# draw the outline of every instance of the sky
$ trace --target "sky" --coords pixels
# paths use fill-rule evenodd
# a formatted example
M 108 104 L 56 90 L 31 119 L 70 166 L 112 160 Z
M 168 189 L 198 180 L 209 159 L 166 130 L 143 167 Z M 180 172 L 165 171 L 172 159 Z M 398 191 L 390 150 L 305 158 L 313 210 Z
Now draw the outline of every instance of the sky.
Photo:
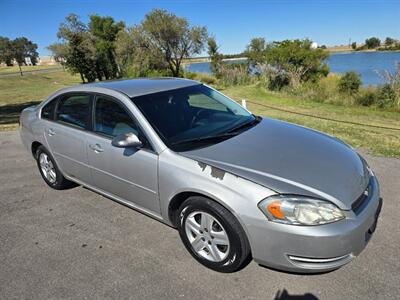
M 350 39 L 359 43 L 372 36 L 376 36 L 383 39 L 389 36 L 400 40 L 400 0 L 284 0 L 280 1 L 266 0 L 224 0 L 204 1 L 192 0 L 163 0 L 151 1 L 117 0 L 44 0 L 40 1 L 0 0 L 0 36 L 5 36 L 13 39 L 17 37 L 24 36 L 38 44 L 39 55 L 50 55 L 46 47 L 50 44 L 57 41 L 57 32 L 59 25 L 69 13 L 74 13 L 80 16 L 83 21 L 87 21 L 90 14 L 97 14 L 103 16 L 111 16 L 117 21 L 124 21 L 128 26 L 140 23 L 146 13 L 155 8 L 165 9 L 181 17 L 186 17 L 191 24 L 205 26 L 216 39 L 222 53 L 228 54 L 241 53 L 252 37 L 263 37 L 268 41 L 299 38 L 308 38 L 316 42 L 320 45 L 333 45 L 348 44 Z

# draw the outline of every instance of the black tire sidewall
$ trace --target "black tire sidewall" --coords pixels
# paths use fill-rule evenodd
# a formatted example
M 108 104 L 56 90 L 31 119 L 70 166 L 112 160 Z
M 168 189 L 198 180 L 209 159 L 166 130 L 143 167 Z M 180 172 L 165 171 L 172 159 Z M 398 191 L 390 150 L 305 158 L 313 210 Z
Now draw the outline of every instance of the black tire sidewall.
M 181 239 L 186 248 L 195 259 L 205 266 L 216 271 L 227 273 L 234 272 L 241 269 L 243 263 L 249 255 L 244 248 L 246 248 L 244 244 L 247 242 L 243 229 L 239 228 L 240 224 L 230 212 L 220 205 L 208 198 L 194 196 L 196 197 L 191 197 L 183 203 L 180 209 L 178 217 L 178 228 Z M 224 228 L 228 236 L 230 247 L 228 257 L 220 262 L 213 262 L 206 259 L 197 254 L 192 247 L 187 237 L 184 224 L 189 214 L 195 211 L 204 212 L 213 216 Z

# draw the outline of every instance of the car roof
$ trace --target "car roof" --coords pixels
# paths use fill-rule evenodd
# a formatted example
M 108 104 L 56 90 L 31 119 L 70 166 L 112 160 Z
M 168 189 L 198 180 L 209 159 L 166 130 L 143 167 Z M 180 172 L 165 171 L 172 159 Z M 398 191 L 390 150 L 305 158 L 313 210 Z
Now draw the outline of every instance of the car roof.
M 84 85 L 87 86 L 98 87 L 110 89 L 123 93 L 130 97 L 130 98 L 143 95 L 154 93 L 182 88 L 190 86 L 199 85 L 200 83 L 196 81 L 186 79 L 176 78 L 165 77 L 161 78 L 145 78 L 131 79 L 121 80 L 105 81 L 86 84 Z

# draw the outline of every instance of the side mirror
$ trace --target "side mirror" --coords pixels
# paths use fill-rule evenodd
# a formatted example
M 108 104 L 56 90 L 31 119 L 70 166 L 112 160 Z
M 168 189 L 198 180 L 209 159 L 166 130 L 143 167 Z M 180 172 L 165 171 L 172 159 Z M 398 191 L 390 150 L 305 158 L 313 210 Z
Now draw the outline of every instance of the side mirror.
M 142 142 L 141 142 L 136 134 L 132 133 L 128 133 L 124 134 L 118 135 L 112 140 L 112 145 L 119 148 L 135 147 L 138 148 L 142 146 Z

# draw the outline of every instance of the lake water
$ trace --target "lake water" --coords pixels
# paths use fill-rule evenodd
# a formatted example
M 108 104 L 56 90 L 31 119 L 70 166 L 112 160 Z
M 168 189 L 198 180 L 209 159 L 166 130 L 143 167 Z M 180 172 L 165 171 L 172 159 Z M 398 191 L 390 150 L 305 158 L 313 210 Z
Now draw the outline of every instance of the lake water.
M 400 52 L 351 52 L 349 53 L 337 53 L 331 54 L 327 61 L 331 72 L 338 73 L 344 73 L 351 70 L 355 71 L 361 75 L 364 85 L 377 85 L 383 83 L 383 78 L 378 74 L 386 70 L 393 72 L 395 71 L 396 63 L 400 63 Z M 211 63 L 206 62 L 202 63 L 195 63 L 186 65 L 186 70 L 191 72 L 202 73 L 211 73 L 210 64 Z

